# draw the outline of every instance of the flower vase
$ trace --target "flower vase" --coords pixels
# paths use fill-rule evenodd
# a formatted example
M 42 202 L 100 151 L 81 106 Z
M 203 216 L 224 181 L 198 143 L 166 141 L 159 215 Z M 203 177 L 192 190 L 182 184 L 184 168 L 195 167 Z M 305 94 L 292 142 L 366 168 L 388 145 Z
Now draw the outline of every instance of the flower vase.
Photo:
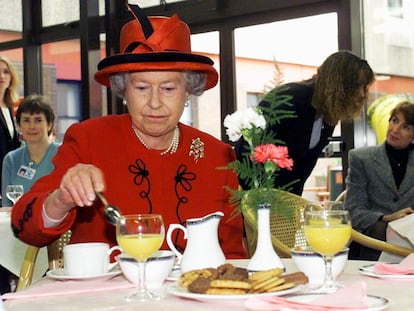
M 259 204 L 257 210 L 257 244 L 256 249 L 248 264 L 247 269 L 250 271 L 259 271 L 271 269 L 278 268 L 284 269 L 284 266 L 280 258 L 274 249 L 272 243 L 271 239 L 270 224 L 270 204 Z

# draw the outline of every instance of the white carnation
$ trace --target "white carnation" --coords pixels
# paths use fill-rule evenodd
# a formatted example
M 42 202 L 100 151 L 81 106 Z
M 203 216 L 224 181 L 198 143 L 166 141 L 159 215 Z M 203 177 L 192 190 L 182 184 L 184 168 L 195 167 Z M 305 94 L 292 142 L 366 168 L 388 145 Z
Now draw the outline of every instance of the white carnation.
M 244 110 L 239 110 L 230 115 L 227 115 L 224 120 L 224 125 L 226 128 L 226 133 L 230 141 L 235 142 L 239 140 L 242 135 L 242 130 L 250 129 L 254 126 L 257 128 L 265 129 L 266 125 L 265 118 L 260 114 L 253 108 L 249 108 Z

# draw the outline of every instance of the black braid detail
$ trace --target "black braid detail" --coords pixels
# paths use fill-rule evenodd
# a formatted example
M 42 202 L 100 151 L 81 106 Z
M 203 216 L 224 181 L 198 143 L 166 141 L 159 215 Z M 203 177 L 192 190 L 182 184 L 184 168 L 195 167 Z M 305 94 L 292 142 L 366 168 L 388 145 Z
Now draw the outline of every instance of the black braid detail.
M 134 184 L 138 185 L 139 186 L 143 185 L 143 186 L 147 185 L 146 190 L 143 190 L 139 192 L 139 196 L 147 201 L 149 206 L 149 209 L 148 213 L 152 213 L 152 202 L 150 198 L 151 186 L 150 179 L 149 181 L 148 175 L 149 177 L 149 172 L 146 168 L 146 166 L 143 160 L 139 159 L 137 159 L 134 164 L 129 165 L 129 172 L 130 172 L 135 175 L 134 178 Z
M 18 238 L 20 233 L 23 231 L 25 223 L 32 217 L 33 213 L 33 206 L 37 199 L 38 198 L 34 198 L 26 207 L 24 211 L 23 216 L 18 222 L 18 227 L 16 227 L 12 224 L 11 226 L 13 233 L 16 238 Z
M 181 164 L 177 169 L 175 180 L 175 189 L 176 196 L 178 200 L 176 208 L 176 215 L 178 220 L 181 225 L 184 225 L 185 221 L 181 219 L 179 211 L 181 206 L 188 203 L 188 197 L 180 194 L 180 188 L 186 192 L 190 192 L 192 190 L 192 186 L 191 182 L 193 182 L 196 178 L 196 174 L 192 172 L 187 171 L 187 165 Z M 173 239 L 175 245 L 177 246 L 178 232 Z

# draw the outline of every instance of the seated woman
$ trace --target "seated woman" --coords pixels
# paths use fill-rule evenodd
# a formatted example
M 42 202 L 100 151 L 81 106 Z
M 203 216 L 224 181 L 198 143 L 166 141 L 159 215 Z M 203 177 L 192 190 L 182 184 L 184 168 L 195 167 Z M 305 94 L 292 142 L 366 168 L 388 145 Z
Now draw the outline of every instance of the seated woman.
M 346 180 L 347 192 L 344 203 L 345 208 L 349 210 L 353 228 L 369 236 L 386 241 L 386 230 L 388 222 L 404 217 L 414 212 L 412 207 L 414 203 L 414 155 L 413 151 L 414 135 L 414 102 L 403 101 L 392 110 L 388 125 L 386 141 L 380 145 L 367 147 L 351 150 L 349 154 L 349 170 Z M 381 252 L 366 248 L 352 242 L 350 252 L 350 259 L 377 260 Z
M 18 108 L 16 114 L 16 121 L 20 131 L 22 139 L 25 143 L 19 148 L 8 153 L 3 160 L 2 183 L 3 206 L 12 206 L 12 202 L 6 198 L 6 189 L 7 185 L 23 185 L 24 191 L 27 192 L 35 182 L 41 177 L 50 173 L 53 169 L 52 159 L 58 151 L 59 144 L 51 140 L 51 135 L 53 132 L 55 116 L 53 110 L 44 97 L 39 95 L 30 95 L 25 98 Z
M 225 186 L 237 189 L 238 183 L 237 177 L 231 170 L 217 170 L 235 159 L 235 154 L 230 145 L 224 143 L 208 134 L 178 122 L 190 95 L 200 95 L 217 84 L 218 75 L 210 58 L 190 53 L 190 28 L 175 15 L 171 17 L 147 17 L 139 7 L 130 5 L 135 18 L 122 27 L 120 38 L 120 53 L 106 58 L 99 63 L 95 79 L 122 97 L 129 113 L 94 118 L 71 126 L 67 131 L 54 161 L 55 169 L 51 174 L 39 180 L 18 202 L 12 210 L 12 224 L 15 235 L 27 243 L 39 246 L 47 245 L 71 228 L 71 242 L 98 241 L 116 244 L 115 227 L 105 221 L 102 202 L 97 199 L 96 192 L 104 192 L 109 203 L 117 206 L 122 214 L 155 213 L 163 216 L 166 228 L 173 223 L 184 223 L 189 218 L 199 217 L 221 210 L 225 215 L 219 224 L 219 240 L 227 258 L 244 258 L 246 254 L 242 244 L 243 232 L 243 223 L 240 215 L 232 215 L 233 207 L 228 203 L 229 194 Z M 172 237 L 176 248 L 185 249 L 185 241 L 182 235 Z M 165 241 L 163 248 L 167 248 Z

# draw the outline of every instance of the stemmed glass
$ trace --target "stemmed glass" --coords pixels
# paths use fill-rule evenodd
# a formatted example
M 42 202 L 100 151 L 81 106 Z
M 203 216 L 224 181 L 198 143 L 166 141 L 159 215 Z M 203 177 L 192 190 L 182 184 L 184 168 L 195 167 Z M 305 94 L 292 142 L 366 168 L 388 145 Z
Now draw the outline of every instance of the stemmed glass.
M 127 297 L 127 301 L 138 301 L 157 300 L 161 298 L 148 290 L 146 282 L 145 269 L 146 260 L 157 251 L 162 245 L 165 235 L 165 229 L 162 216 L 155 214 L 138 214 L 136 215 L 126 215 L 120 217 L 117 223 L 116 230 L 117 241 L 121 249 L 137 260 L 139 268 L 139 278 L 136 292 Z
M 328 293 L 335 292 L 340 286 L 335 283 L 332 272 L 332 263 L 334 255 L 343 249 L 349 241 L 351 236 L 351 223 L 348 211 L 345 210 L 325 209 L 319 210 L 310 210 L 306 211 L 305 216 L 304 232 L 308 243 L 315 251 L 322 255 L 325 265 L 325 277 L 324 282 L 321 287 L 314 290 L 320 293 Z
M 13 206 L 24 193 L 24 190 L 23 185 L 8 185 L 6 188 L 6 195 L 9 200 L 13 202 Z

